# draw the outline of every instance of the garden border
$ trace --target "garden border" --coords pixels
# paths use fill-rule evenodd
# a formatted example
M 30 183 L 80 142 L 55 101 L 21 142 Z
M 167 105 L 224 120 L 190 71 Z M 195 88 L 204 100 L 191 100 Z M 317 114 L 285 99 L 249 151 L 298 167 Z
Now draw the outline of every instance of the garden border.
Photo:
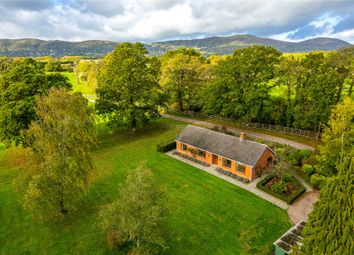
M 270 189 L 264 186 L 267 182 L 271 180 L 274 176 L 273 174 L 269 174 L 269 175 L 259 182 L 257 183 L 256 187 L 261 190 L 279 199 L 280 199 L 290 205 L 291 204 L 300 196 L 306 191 L 306 188 L 293 176 L 292 175 L 292 180 L 295 186 L 300 188 L 299 189 L 299 190 L 287 198 L 283 196 L 276 193 Z

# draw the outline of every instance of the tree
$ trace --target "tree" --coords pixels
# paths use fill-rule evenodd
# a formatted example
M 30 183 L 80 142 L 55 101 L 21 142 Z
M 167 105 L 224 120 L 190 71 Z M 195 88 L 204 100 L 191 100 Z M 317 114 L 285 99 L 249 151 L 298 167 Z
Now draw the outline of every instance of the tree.
M 328 120 L 331 112 L 331 108 L 336 104 L 338 88 L 343 82 L 342 76 L 335 67 L 327 62 L 323 53 L 310 53 L 300 61 L 300 63 L 303 69 L 301 77 L 297 82 L 294 112 L 294 121 L 293 125 L 298 128 L 317 130 L 320 123 L 326 123 Z
M 293 123 L 294 115 L 293 109 L 294 105 L 295 90 L 301 79 L 304 69 L 300 64 L 300 60 L 292 56 L 282 56 L 279 65 L 276 65 L 276 79 L 275 81 L 277 90 L 280 90 L 279 97 L 275 99 L 272 105 L 273 107 L 273 113 L 274 119 L 277 124 L 285 125 L 290 127 Z
M 110 126 L 117 126 L 124 125 L 132 128 L 141 127 L 151 120 L 159 117 L 158 107 L 162 104 L 162 94 L 158 82 L 160 64 L 157 58 L 148 56 L 147 51 L 141 43 L 123 43 L 118 45 L 116 49 L 105 57 L 99 72 L 98 83 L 96 107 L 98 113 L 108 118 Z
M 89 151 L 96 141 L 95 134 L 95 126 L 93 110 L 88 108 L 86 99 L 79 93 L 70 94 L 66 89 L 51 88 L 47 96 L 36 97 L 36 113 L 39 119 L 32 122 L 28 131 L 26 141 L 29 148 L 30 164 L 21 177 L 19 189 L 23 199 L 24 206 L 38 216 L 44 219 L 58 216 L 63 217 L 71 211 L 75 209 L 80 198 L 84 193 L 87 183 L 88 177 L 93 168 Z
M 354 104 L 353 100 L 348 97 L 343 100 L 343 102 L 339 104 L 333 109 L 328 125 L 324 130 L 322 137 L 323 145 L 319 146 L 319 154 L 317 158 L 319 164 L 316 172 L 324 176 L 331 176 L 337 174 L 338 170 L 338 166 L 343 163 L 343 159 L 348 153 L 354 149 Z
M 107 241 L 110 248 L 119 248 L 128 243 L 132 243 L 132 251 L 128 254 L 155 254 L 166 246 L 162 221 L 165 211 L 162 201 L 162 195 L 161 191 L 156 185 L 151 171 L 140 165 L 134 172 L 132 172 L 128 175 L 126 181 L 125 186 L 120 193 L 120 198 L 105 209 L 101 211 L 102 227 L 107 232 Z
M 64 76 L 59 73 L 49 73 L 51 74 L 47 74 L 47 88 L 53 88 L 51 87 L 58 88 L 62 88 L 71 89 L 72 87 L 72 85 L 67 77 Z
M 225 117 L 229 117 L 249 121 L 263 121 L 266 119 L 264 113 L 265 103 L 269 98 L 268 89 L 269 91 L 268 82 L 275 76 L 275 66 L 279 61 L 281 53 L 271 47 L 257 46 L 253 46 L 243 49 L 237 49 L 232 56 L 220 61 L 213 72 L 213 80 L 205 89 L 203 98 L 204 104 L 203 110 L 207 113 L 216 114 L 220 114 Z
M 59 62 L 55 61 L 49 61 L 45 66 L 45 71 L 48 72 L 61 72 L 63 70 L 61 64 Z
M 35 96 L 45 94 L 51 86 L 60 87 L 71 88 L 71 85 L 59 74 L 51 74 L 47 76 L 37 62 L 31 59 L 22 59 L 11 61 L 6 63 L 6 67 L 0 76 L 0 140 L 8 145 L 14 143 L 17 145 L 23 142 L 24 134 L 32 120 L 36 119 L 35 108 Z
M 169 102 L 171 106 L 180 110 L 193 110 L 201 108 L 200 101 L 200 92 L 204 84 L 208 79 L 209 65 L 204 57 L 197 51 L 193 49 L 188 49 L 182 48 L 180 49 L 166 52 L 161 59 L 162 64 L 160 82 L 162 87 L 167 95 L 169 95 Z
M 313 211 L 310 213 L 308 221 L 304 230 L 304 237 L 302 249 L 306 254 L 341 255 L 347 255 L 354 254 L 354 201 L 353 197 L 354 191 L 354 157 L 351 155 L 343 160 L 339 167 L 339 172 L 337 176 L 329 177 L 326 182 L 325 186 L 321 190 L 320 199 L 315 205 Z

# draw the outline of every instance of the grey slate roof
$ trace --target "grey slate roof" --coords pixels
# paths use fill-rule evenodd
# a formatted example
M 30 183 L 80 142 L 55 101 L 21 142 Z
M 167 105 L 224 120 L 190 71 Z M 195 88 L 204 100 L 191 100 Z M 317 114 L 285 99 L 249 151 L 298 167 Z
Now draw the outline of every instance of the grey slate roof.
M 176 140 L 199 148 L 224 157 L 250 166 L 254 166 L 263 153 L 269 146 L 263 144 L 247 140 L 241 140 L 237 137 L 204 128 L 197 126 L 191 125 L 187 125 L 184 129 L 178 136 Z

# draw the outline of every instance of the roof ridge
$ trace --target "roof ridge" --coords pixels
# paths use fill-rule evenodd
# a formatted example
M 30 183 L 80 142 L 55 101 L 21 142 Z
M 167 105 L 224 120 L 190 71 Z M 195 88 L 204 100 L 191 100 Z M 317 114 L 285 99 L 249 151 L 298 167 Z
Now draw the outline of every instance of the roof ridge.
M 269 148 L 269 146 L 265 144 L 254 141 L 248 140 L 243 140 L 238 137 L 237 136 L 228 134 L 214 130 L 212 130 L 212 129 L 201 126 L 190 124 L 189 123 L 186 127 L 190 126 L 195 127 L 206 130 L 212 132 L 222 135 L 231 137 L 238 140 L 242 142 L 243 142 L 247 141 L 245 142 L 253 143 Z M 246 134 L 247 136 L 247 133 Z

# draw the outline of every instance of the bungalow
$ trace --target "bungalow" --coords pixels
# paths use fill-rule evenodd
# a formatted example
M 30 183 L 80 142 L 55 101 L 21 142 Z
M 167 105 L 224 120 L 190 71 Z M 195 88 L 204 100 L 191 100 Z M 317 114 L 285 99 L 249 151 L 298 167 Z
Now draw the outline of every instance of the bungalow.
M 242 177 L 251 181 L 261 175 L 262 171 L 268 167 L 273 166 L 276 156 L 275 154 L 267 145 L 251 141 L 245 139 L 245 133 L 241 133 L 239 138 L 234 136 L 229 135 L 197 126 L 191 125 L 187 125 L 176 139 L 176 149 L 178 152 L 215 166 L 231 172 L 236 175 Z

